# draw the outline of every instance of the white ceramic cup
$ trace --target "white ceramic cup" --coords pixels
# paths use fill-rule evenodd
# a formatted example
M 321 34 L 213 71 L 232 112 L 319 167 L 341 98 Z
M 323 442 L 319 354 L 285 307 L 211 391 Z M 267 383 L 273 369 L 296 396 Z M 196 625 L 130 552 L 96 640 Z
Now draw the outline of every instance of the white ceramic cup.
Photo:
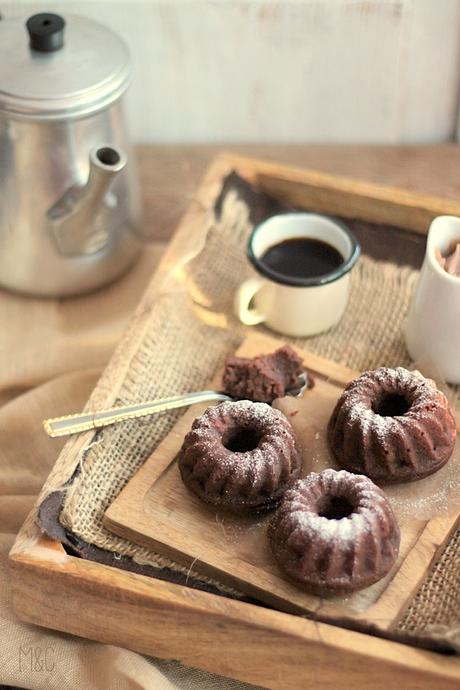
M 339 321 L 345 310 L 349 292 L 349 274 L 360 254 L 359 244 L 348 228 L 339 221 L 323 215 L 311 213 L 288 213 L 271 217 L 254 228 L 248 241 L 247 256 L 259 275 L 244 282 L 239 288 L 235 297 L 235 313 L 245 325 L 265 324 L 274 331 L 290 336 L 309 336 L 329 329 Z M 284 241 L 295 238 L 305 238 L 321 240 L 335 248 L 343 257 L 343 263 L 332 272 L 316 277 L 291 277 L 278 274 L 260 260 L 268 249 Z
M 435 251 L 437 247 L 444 254 L 449 252 L 452 242 L 456 240 L 460 241 L 460 218 L 452 216 L 439 216 L 432 221 L 428 234 L 425 257 L 417 287 L 410 306 L 406 326 L 406 344 L 412 359 L 416 361 L 422 358 L 427 358 L 433 361 L 440 373 L 448 383 L 460 384 L 460 277 L 448 274 L 440 265 L 436 258 Z

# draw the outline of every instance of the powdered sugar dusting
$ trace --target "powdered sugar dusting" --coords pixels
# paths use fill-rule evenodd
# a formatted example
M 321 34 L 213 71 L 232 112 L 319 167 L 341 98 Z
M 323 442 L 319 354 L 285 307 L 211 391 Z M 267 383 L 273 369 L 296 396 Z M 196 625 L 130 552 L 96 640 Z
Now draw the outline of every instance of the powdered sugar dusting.
M 292 521 L 292 529 L 301 529 L 312 539 L 318 538 L 324 542 L 333 540 L 339 543 L 352 545 L 356 541 L 360 532 L 369 531 L 369 525 L 375 524 L 378 530 L 378 521 L 383 515 L 386 522 L 394 520 L 393 512 L 387 499 L 381 490 L 366 477 L 352 474 L 344 470 L 335 470 L 328 468 L 319 473 L 312 473 L 303 479 L 296 481 L 286 493 L 280 511 L 285 515 L 289 515 Z M 318 503 L 325 496 L 343 497 L 349 501 L 352 508 L 351 515 L 337 519 L 324 517 L 318 513 Z M 377 505 L 380 511 L 374 510 Z
M 411 398 L 411 408 L 415 409 L 432 402 L 436 402 L 439 394 L 433 381 L 426 379 L 419 371 L 410 371 L 402 367 L 394 368 L 382 367 L 371 372 L 365 372 L 348 386 L 341 397 L 350 425 L 359 424 L 363 433 L 369 432 L 370 427 L 379 440 L 383 438 L 390 428 L 395 426 L 395 417 L 381 416 L 372 409 L 372 404 L 376 391 L 376 383 L 386 394 L 405 393 Z
M 329 592 L 360 589 L 376 582 L 388 573 L 397 558 L 400 541 L 399 528 L 389 503 L 378 487 L 373 486 L 367 478 L 344 471 L 335 471 L 329 468 L 318 474 L 313 472 L 307 478 L 297 481 L 285 495 L 279 510 L 271 521 L 268 534 L 273 553 L 281 568 L 293 577 L 309 585 L 314 584 Z M 378 510 L 368 504 L 369 494 L 373 494 Z M 373 558 L 369 558 L 369 545 L 371 545 Z M 383 522 L 384 530 L 379 529 Z
M 284 414 L 265 403 L 257 403 L 247 400 L 234 402 L 224 402 L 219 405 L 207 408 L 203 414 L 193 422 L 192 429 L 185 437 L 179 457 L 179 465 L 184 482 L 205 501 L 230 508 L 235 503 L 240 511 L 245 506 L 257 506 L 279 497 L 288 480 L 299 475 L 301 455 L 292 428 Z M 232 439 L 246 431 L 245 443 L 250 438 L 249 446 L 240 450 L 231 448 Z
M 419 372 L 411 372 L 403 368 L 390 369 L 385 367 L 371 372 L 366 372 L 348 386 L 340 397 L 329 425 L 331 448 L 339 463 L 353 471 L 362 471 L 376 481 L 388 482 L 409 481 L 440 468 L 447 460 L 452 450 L 456 435 L 455 426 L 444 395 L 438 390 L 433 382 L 424 378 Z
M 458 438 L 453 453 L 446 465 L 434 474 L 423 479 L 408 483 L 402 483 L 383 487 L 384 493 L 388 498 L 400 524 L 407 521 L 424 520 L 456 510 L 460 509 L 460 442 Z M 338 387 L 330 383 L 318 380 L 314 393 L 299 400 L 288 398 L 275 402 L 276 406 L 288 415 L 295 408 L 299 413 L 291 419 L 291 423 L 304 449 L 302 476 L 312 472 L 320 472 L 325 468 L 337 466 L 329 451 L 326 435 L 327 425 L 338 397 Z M 428 402 L 432 394 L 439 395 L 439 391 L 430 380 L 421 378 L 429 388 L 425 392 L 424 403 Z M 412 372 L 407 372 L 419 380 L 423 375 Z

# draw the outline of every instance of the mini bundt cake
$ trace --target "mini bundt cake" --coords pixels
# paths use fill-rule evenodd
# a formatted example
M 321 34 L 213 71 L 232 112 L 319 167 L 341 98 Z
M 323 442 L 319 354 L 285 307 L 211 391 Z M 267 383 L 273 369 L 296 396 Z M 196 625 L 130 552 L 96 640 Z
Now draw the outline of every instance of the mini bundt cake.
M 271 403 L 275 398 L 283 397 L 288 389 L 293 388 L 299 384 L 299 376 L 306 371 L 301 359 L 291 347 L 286 345 L 267 355 L 259 355 L 253 358 L 246 358 L 234 356 L 228 356 L 226 360 L 222 382 L 225 391 L 230 396 L 262 402 Z M 313 378 L 308 374 L 308 388 L 313 387 Z
M 456 424 L 444 394 L 436 388 L 435 383 L 416 371 L 409 371 L 401 367 L 393 369 L 383 367 L 363 374 L 348 385 L 337 402 L 328 425 L 328 442 L 333 455 L 340 466 L 352 472 L 365 474 L 374 481 L 382 484 L 417 480 L 437 471 L 447 462 L 453 451 L 457 434 Z
M 207 408 L 201 416 L 194 420 L 191 431 L 185 436 L 179 455 L 179 468 L 184 484 L 204 502 L 237 514 L 248 514 L 264 512 L 276 507 L 289 484 L 298 476 L 301 466 L 301 452 L 290 423 L 282 413 L 266 404 L 245 400 L 236 402 L 226 402 Z
M 304 584 L 311 591 L 318 594 L 335 594 L 349 592 L 369 586 L 385 576 L 390 570 L 398 555 L 400 540 L 399 527 L 390 505 L 382 490 L 362 475 L 353 475 L 343 470 L 327 469 L 320 473 L 311 473 L 307 478 L 296 481 L 285 493 L 280 506 L 270 522 L 268 530 L 268 537 L 273 554 L 280 568 L 292 578 Z

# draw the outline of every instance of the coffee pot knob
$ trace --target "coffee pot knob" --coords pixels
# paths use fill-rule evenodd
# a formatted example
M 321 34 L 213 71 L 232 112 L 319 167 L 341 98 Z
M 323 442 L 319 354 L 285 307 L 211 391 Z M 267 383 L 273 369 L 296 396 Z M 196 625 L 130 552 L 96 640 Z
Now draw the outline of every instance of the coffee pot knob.
M 59 15 L 51 13 L 40 13 L 32 16 L 26 21 L 26 26 L 30 39 L 30 48 L 35 51 L 44 52 L 50 52 L 58 50 L 62 48 L 64 43 L 64 32 L 65 22 L 63 18 Z

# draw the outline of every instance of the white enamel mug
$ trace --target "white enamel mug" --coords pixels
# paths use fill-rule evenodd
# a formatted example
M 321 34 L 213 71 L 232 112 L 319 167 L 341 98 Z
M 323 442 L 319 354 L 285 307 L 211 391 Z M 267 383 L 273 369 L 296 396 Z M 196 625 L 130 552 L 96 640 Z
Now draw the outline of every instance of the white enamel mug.
M 341 222 L 323 215 L 311 213 L 288 213 L 271 217 L 254 228 L 248 241 L 247 256 L 259 275 L 244 282 L 239 288 L 235 297 L 235 313 L 244 325 L 265 324 L 274 331 L 290 336 L 310 336 L 326 330 L 337 324 L 344 312 L 348 300 L 350 272 L 360 255 L 360 246 L 350 230 Z M 343 263 L 330 273 L 314 277 L 291 277 L 275 272 L 261 260 L 268 249 L 284 241 L 297 238 L 304 238 L 320 240 L 334 247 L 343 257 Z
M 428 235 L 425 257 L 419 280 L 409 311 L 406 326 L 406 342 L 409 353 L 414 361 L 427 357 L 435 363 L 440 373 L 448 383 L 460 384 L 460 278 L 446 272 L 437 261 L 435 252 L 438 248 L 442 254 L 447 254 L 454 240 L 460 241 L 460 218 L 452 216 L 438 216 L 431 224 Z

